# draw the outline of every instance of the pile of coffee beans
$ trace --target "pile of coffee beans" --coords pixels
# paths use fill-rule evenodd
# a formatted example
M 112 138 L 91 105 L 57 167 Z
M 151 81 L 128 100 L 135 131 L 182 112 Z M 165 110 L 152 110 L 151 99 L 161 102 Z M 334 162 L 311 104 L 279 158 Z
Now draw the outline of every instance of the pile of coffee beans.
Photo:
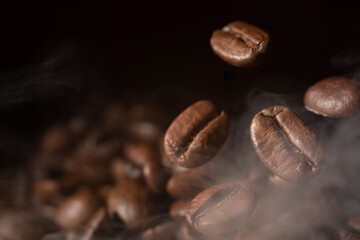
M 0 209 L 0 239 L 13 240 L 33 239 L 52 240 L 140 239 L 145 240 L 173 239 L 182 240 L 202 239 L 207 240 L 226 239 L 230 240 L 321 239 L 360 239 L 360 167 L 359 154 L 360 132 L 359 128 L 360 86 L 356 81 L 342 77 L 329 77 L 310 87 L 304 95 L 304 104 L 302 108 L 291 109 L 290 105 L 271 104 L 265 108 L 249 111 L 244 118 L 219 110 L 210 100 L 200 100 L 189 106 L 173 119 L 158 107 L 146 103 L 139 104 L 111 101 L 93 112 L 74 116 L 49 128 L 43 135 L 29 161 L 29 166 L 10 177 L 11 191 L 2 193 Z M 259 28 L 244 22 L 239 21 L 228 24 L 221 30 L 214 31 L 210 41 L 213 52 L 226 62 L 237 67 L 253 67 L 260 63 L 269 51 L 270 41 L 269 34 Z M 246 133 L 242 136 L 242 127 Z

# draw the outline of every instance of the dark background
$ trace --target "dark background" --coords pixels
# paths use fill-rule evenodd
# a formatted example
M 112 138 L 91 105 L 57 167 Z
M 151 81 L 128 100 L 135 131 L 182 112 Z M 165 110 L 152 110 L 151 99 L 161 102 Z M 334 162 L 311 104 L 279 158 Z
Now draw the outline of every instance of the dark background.
M 356 77 L 360 60 L 360 2 L 356 0 L 330 1 L 267 1 L 221 1 L 216 2 L 176 1 L 159 2 L 149 1 L 78 1 L 70 3 L 64 1 L 16 2 L 0 7 L 0 27 L 1 31 L 0 46 L 0 156 L 4 165 L 17 159 L 13 153 L 23 149 L 29 149 L 43 130 L 52 123 L 68 114 L 69 109 L 90 108 L 98 99 L 122 97 L 125 101 L 152 101 L 162 104 L 170 113 L 175 114 L 194 100 L 206 97 L 231 112 L 237 113 L 246 107 L 244 103 L 248 92 L 258 88 L 272 92 L 302 92 L 314 82 L 331 75 L 345 75 Z M 273 44 L 272 52 L 259 67 L 248 69 L 236 69 L 223 62 L 212 53 L 209 42 L 212 31 L 236 20 L 241 20 L 255 25 L 270 33 Z

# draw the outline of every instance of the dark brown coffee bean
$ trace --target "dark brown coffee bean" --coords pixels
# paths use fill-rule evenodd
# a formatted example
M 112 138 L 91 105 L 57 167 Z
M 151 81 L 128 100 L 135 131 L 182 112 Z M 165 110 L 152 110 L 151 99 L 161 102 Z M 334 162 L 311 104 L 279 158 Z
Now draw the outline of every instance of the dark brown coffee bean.
M 137 166 L 142 167 L 144 179 L 149 188 L 155 193 L 158 194 L 164 192 L 167 180 L 169 176 L 168 172 L 161 166 L 160 159 L 156 150 L 153 146 L 147 143 L 133 143 L 125 145 L 124 149 L 124 153 L 126 158 Z
M 181 225 L 178 231 L 177 238 L 179 240 L 203 240 L 207 239 L 207 237 L 196 230 L 192 227 L 185 221 L 181 224 Z
M 235 183 L 228 182 L 216 185 L 201 192 L 187 205 L 186 212 L 186 218 L 189 224 L 193 226 L 197 230 L 202 233 L 208 235 L 216 235 L 229 232 L 236 229 L 237 227 L 251 215 L 255 208 L 257 199 L 254 191 L 246 189 Z
M 158 225 L 154 227 L 149 229 L 142 233 L 141 238 L 143 240 L 159 240 L 172 239 L 176 239 L 176 237 L 177 231 L 179 227 L 179 223 L 175 221 L 170 221 Z
M 312 130 L 309 129 L 302 120 L 289 109 L 283 106 L 274 106 L 265 109 L 255 115 L 251 123 L 250 130 L 250 135 L 253 146 L 258 156 L 263 163 L 267 167 L 277 175 L 283 179 L 289 181 L 297 181 L 308 178 L 319 173 L 323 168 L 325 161 L 324 149 L 321 141 Z
M 169 215 L 174 219 L 185 219 L 185 208 L 189 201 L 183 200 L 178 200 L 171 204 L 169 211 Z
M 70 142 L 71 139 L 70 134 L 68 130 L 65 126 L 59 125 L 49 129 L 45 132 L 43 136 L 40 144 L 43 151 L 47 153 L 53 153 L 58 152 L 63 150 L 67 147 Z
M 79 235 L 78 240 L 91 240 L 94 234 L 94 233 L 98 228 L 101 222 L 104 220 L 105 216 L 105 210 L 102 206 L 102 208 L 99 208 L 90 218 L 87 222 L 86 224 Z
M 339 228 L 337 232 L 339 238 L 337 239 L 342 240 L 360 240 L 360 234 L 353 232 L 352 232 L 347 229 L 343 228 Z
M 218 114 L 214 105 L 209 101 L 203 100 L 197 102 L 189 107 L 178 116 L 172 123 L 165 134 L 164 143 L 164 148 L 167 155 L 173 162 L 187 168 L 191 168 L 199 166 L 211 160 L 217 153 L 225 141 L 227 136 L 229 125 L 229 119 L 225 112 Z
M 115 158 L 112 162 L 110 166 L 110 172 L 115 183 L 119 183 L 125 179 L 129 179 L 140 180 L 142 177 L 142 169 L 120 158 Z
M 347 225 L 352 229 L 360 234 L 360 216 L 355 216 L 351 218 L 347 221 Z
M 93 212 L 96 206 L 96 201 L 95 197 L 89 190 L 85 189 L 81 189 L 72 195 L 61 204 L 57 210 L 56 217 L 58 223 L 62 228 L 66 230 L 70 230 L 75 228 L 84 222 Z
M 304 101 L 306 109 L 319 115 L 332 118 L 343 118 L 348 116 L 355 112 L 360 106 L 360 91 L 359 84 L 355 82 L 345 78 L 341 77 L 331 77 L 323 80 L 310 87 L 305 94 Z
M 218 30 L 214 31 L 210 40 L 210 44 L 215 54 L 217 55 L 226 62 L 234 66 L 239 67 L 248 67 L 256 65 L 259 63 L 267 51 L 268 49 L 270 39 L 268 34 L 259 28 L 244 22 L 237 21 L 229 24 L 225 26 L 222 30 Z
M 0 210 L 0 240 L 36 240 L 41 239 L 42 236 L 48 232 L 56 230 L 56 227 L 52 223 L 41 216 L 38 213 L 26 210 L 19 211 L 19 210 L 8 209 L 6 210 Z
M 217 183 L 216 182 L 212 175 L 207 175 L 207 172 L 203 171 L 203 169 L 195 168 L 172 176 L 167 183 L 166 188 L 167 191 L 172 197 L 180 199 L 190 199 L 203 190 Z
M 48 202 L 52 200 L 59 195 L 60 191 L 60 186 L 58 182 L 58 181 L 51 179 L 45 179 L 38 181 L 35 183 L 34 190 L 36 196 L 39 197 L 40 200 L 44 202 Z
M 150 215 L 156 211 L 153 207 L 150 194 L 144 185 L 136 181 L 124 181 L 119 185 L 115 186 L 109 193 L 106 201 L 109 214 L 111 217 L 115 214 L 123 221 L 128 228 L 136 228 L 140 226 L 142 220 Z

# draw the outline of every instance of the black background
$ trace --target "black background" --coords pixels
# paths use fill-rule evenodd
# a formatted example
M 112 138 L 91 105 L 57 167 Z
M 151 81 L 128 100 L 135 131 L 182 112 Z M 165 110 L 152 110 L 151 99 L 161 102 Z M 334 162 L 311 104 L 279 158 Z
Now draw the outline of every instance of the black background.
M 88 98 L 95 93 L 105 97 L 116 97 L 146 101 L 150 99 L 161 102 L 174 114 L 196 99 L 208 98 L 229 111 L 241 112 L 246 95 L 251 89 L 260 88 L 269 91 L 302 92 L 314 82 L 331 75 L 346 75 L 355 76 L 359 66 L 360 36 L 359 32 L 360 18 L 360 2 L 355 0 L 331 1 L 238 1 L 169 1 L 165 2 L 143 1 L 79 1 L 68 3 L 64 1 L 14 2 L 0 8 L 0 27 L 1 31 L 0 46 L 0 111 L 1 149 L 3 159 L 7 159 L 18 149 L 30 147 L 44 128 L 64 115 L 70 105 L 90 105 L 95 103 Z M 259 67 L 248 69 L 236 69 L 223 62 L 212 53 L 209 42 L 212 31 L 236 20 L 241 20 L 255 25 L 270 33 L 273 44 L 271 54 Z M 58 82 L 51 84 L 46 80 L 49 76 Z M 32 79 L 40 79 L 39 83 L 33 86 Z M 52 65 L 55 58 L 56 68 Z

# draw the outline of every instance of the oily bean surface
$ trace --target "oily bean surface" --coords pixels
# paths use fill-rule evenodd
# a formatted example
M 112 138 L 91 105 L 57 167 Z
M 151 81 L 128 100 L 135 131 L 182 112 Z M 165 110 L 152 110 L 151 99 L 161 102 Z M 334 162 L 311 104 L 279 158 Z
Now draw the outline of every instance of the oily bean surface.
M 360 89 L 357 83 L 345 78 L 341 77 L 331 77 L 323 80 L 310 87 L 305 94 L 304 98 L 304 102 L 306 109 L 319 115 L 332 118 L 343 118 L 348 116 L 355 112 L 360 106 Z
M 193 200 L 186 206 L 186 218 L 189 224 L 193 226 L 197 230 L 202 233 L 208 235 L 216 235 L 229 232 L 236 228 L 251 215 L 255 208 L 256 204 L 256 193 L 250 189 L 246 189 L 236 183 L 229 182 L 216 185 L 203 191 L 193 198 Z
M 202 100 L 195 103 L 182 112 L 170 125 L 164 137 L 164 150 L 168 157 L 175 163 L 181 166 L 189 168 L 197 167 L 211 160 L 217 153 L 225 141 L 227 136 L 229 125 L 229 119 L 225 112 L 218 114 L 214 105 L 210 101 Z
M 258 64 L 266 53 L 268 49 L 270 39 L 268 34 L 259 28 L 244 22 L 238 21 L 226 25 L 223 29 L 214 31 L 210 40 L 210 44 L 215 54 L 219 56 L 221 59 L 230 64 L 237 67 L 250 67 Z
M 275 174 L 287 181 L 297 181 L 309 178 L 319 173 L 323 168 L 325 160 L 324 153 L 324 149 L 321 141 L 312 130 L 307 127 L 303 121 L 288 108 L 283 106 L 274 106 L 265 109 L 255 115 L 251 123 L 250 130 L 250 135 L 253 147 L 258 156 L 265 166 L 269 168 Z

